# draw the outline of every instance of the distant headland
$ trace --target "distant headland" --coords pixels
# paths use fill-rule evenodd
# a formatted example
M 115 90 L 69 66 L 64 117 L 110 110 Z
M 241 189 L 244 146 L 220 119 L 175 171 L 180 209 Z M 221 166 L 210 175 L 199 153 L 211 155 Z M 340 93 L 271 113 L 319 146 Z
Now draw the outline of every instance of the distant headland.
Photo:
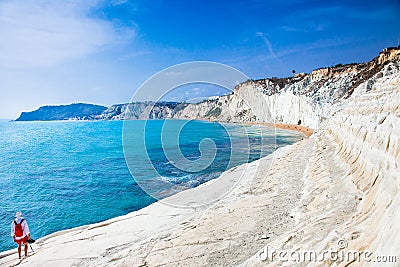
M 31 112 L 22 112 L 20 116 L 15 121 L 41 121 L 64 120 L 83 120 L 94 119 L 95 116 L 100 114 L 108 108 L 106 107 L 98 105 L 80 103 L 69 104 L 71 105 L 47 106 L 43 106 L 36 110 Z

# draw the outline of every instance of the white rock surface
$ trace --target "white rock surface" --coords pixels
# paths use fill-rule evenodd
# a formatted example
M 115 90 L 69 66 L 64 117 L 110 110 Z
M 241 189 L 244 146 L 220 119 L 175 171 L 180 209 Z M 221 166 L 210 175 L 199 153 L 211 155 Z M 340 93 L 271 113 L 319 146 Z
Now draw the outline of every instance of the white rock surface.
M 378 58 L 370 62 L 357 65 L 347 65 L 342 67 L 321 69 L 296 77 L 277 80 L 269 79 L 254 81 L 248 81 L 237 86 L 233 94 L 196 104 L 191 104 L 174 114 L 173 118 L 194 119 L 198 118 L 232 122 L 255 121 L 271 123 L 300 124 L 317 130 L 323 121 L 330 117 L 340 107 L 340 103 L 346 100 L 350 92 L 354 90 L 355 86 L 364 81 L 363 85 L 358 87 L 358 91 L 364 89 L 369 91 L 377 79 L 399 72 L 398 63 L 391 63 L 385 66 L 377 64 Z

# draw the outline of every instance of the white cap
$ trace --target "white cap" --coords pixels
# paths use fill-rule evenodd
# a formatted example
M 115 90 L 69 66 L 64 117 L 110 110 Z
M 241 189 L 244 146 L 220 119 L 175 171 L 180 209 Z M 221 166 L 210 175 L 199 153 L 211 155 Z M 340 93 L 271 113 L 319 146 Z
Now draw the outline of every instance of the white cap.
M 16 211 L 15 218 L 17 218 L 18 219 L 22 217 L 22 212 L 18 211 L 17 213 Z

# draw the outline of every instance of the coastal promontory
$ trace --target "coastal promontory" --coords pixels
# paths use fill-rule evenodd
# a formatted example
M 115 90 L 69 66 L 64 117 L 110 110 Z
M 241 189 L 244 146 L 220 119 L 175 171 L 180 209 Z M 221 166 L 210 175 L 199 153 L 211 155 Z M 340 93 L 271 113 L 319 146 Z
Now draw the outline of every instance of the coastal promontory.
M 47 106 L 43 106 L 36 110 L 31 112 L 22 112 L 20 116 L 15 121 L 43 121 L 66 120 L 82 120 L 93 119 L 107 109 L 107 108 L 103 106 L 90 104 L 80 103 L 69 104 L 71 105 Z

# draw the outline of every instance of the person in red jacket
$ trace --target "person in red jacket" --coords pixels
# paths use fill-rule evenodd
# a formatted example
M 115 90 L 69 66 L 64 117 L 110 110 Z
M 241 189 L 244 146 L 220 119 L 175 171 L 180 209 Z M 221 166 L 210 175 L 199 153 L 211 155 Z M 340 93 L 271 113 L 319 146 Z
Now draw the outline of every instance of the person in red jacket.
M 24 245 L 25 256 L 29 255 L 28 254 L 28 246 L 27 242 L 30 237 L 30 233 L 27 221 L 22 217 L 22 213 L 20 212 L 16 212 L 15 218 L 12 223 L 11 226 L 11 236 L 13 237 L 14 241 L 14 242 L 18 244 L 18 249 L 19 259 L 21 259 L 21 248 L 22 242 Z

